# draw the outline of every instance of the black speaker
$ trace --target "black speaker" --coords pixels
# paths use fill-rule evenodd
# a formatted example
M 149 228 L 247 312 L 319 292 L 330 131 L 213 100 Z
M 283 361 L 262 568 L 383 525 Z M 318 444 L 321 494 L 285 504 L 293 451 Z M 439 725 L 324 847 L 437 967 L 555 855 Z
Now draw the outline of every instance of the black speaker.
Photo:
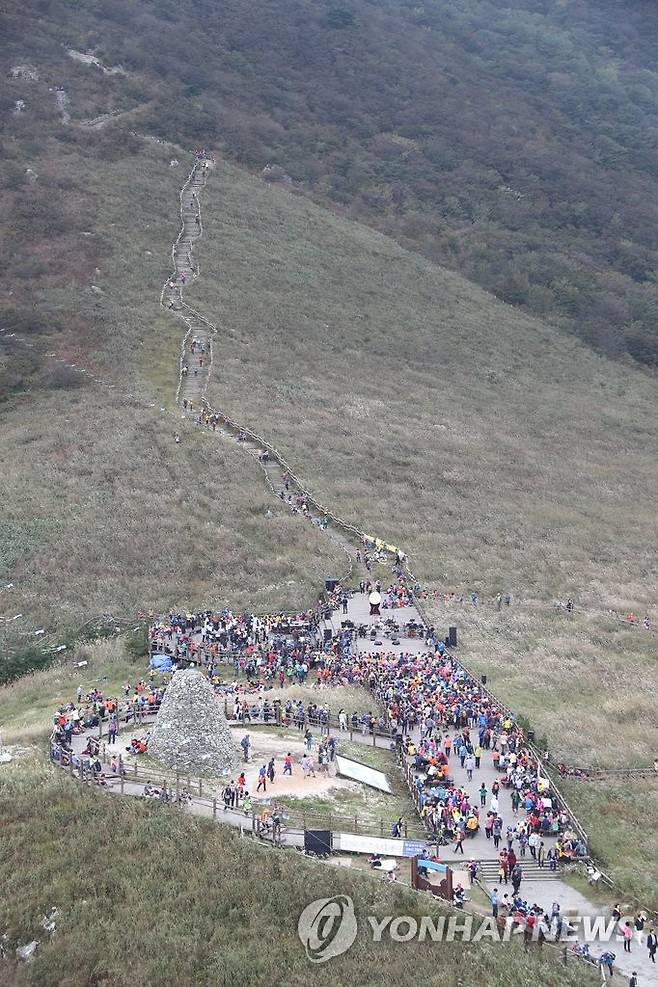
M 328 592 L 333 592 L 339 584 L 339 579 L 334 579 L 326 578 L 325 581 L 325 590 Z
M 332 629 L 330 628 L 325 628 L 324 631 L 324 641 L 329 643 L 332 639 Z
M 322 856 L 328 855 L 332 853 L 331 838 L 331 830 L 304 830 L 304 850 Z
M 452 648 L 457 647 L 457 627 L 448 627 L 448 647 Z

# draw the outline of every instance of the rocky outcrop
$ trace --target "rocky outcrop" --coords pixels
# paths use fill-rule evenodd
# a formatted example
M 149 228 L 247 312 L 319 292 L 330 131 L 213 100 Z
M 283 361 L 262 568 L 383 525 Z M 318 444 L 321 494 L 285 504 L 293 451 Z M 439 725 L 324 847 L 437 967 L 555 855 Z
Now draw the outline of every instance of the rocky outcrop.
M 178 768 L 182 773 L 212 775 L 221 777 L 230 773 L 238 761 L 235 745 L 221 705 L 217 700 L 210 684 L 204 675 L 196 669 L 185 669 L 175 673 L 168 687 L 150 737 L 148 752 L 171 768 Z

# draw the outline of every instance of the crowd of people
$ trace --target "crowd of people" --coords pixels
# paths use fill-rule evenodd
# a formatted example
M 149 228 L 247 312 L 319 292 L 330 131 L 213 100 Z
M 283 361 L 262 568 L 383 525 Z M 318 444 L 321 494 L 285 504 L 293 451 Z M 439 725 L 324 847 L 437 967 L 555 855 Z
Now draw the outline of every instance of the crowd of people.
M 250 677 L 263 665 L 272 666 L 279 655 L 294 659 L 302 655 L 306 657 L 317 648 L 315 633 L 318 623 L 318 611 L 310 610 L 291 614 L 283 612 L 258 616 L 248 613 L 237 614 L 226 608 L 218 612 L 209 610 L 193 613 L 170 613 L 167 618 L 153 623 L 148 630 L 150 655 L 158 654 L 169 657 L 174 661 L 183 660 L 207 665 L 211 677 L 216 668 L 228 660 Z

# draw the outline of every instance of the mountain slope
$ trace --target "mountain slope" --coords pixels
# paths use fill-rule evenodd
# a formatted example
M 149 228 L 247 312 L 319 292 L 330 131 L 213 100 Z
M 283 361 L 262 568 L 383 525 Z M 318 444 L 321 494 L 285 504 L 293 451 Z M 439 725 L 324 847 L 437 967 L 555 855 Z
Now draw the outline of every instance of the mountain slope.
M 33 1 L 35 18 L 30 4 L 10 4 L 2 23 L 9 65 L 33 57 L 47 64 L 55 83 L 70 84 L 72 119 L 143 105 L 139 125 L 182 143 L 215 141 L 229 157 L 254 170 L 277 164 L 300 188 L 320 201 L 363 219 L 443 265 L 463 273 L 508 302 L 549 318 L 611 354 L 629 353 L 649 365 L 657 363 L 656 136 L 658 23 L 652 3 L 539 0 L 454 0 L 450 3 L 291 0 L 255 6 L 242 0 L 172 0 L 68 5 L 64 0 Z M 5 118 L 16 99 L 28 100 L 27 110 L 8 129 L 28 129 L 44 111 L 31 100 L 33 86 L 11 82 L 5 100 Z M 100 77 L 98 70 L 68 61 L 60 42 L 95 51 L 108 66 L 123 65 L 129 74 Z

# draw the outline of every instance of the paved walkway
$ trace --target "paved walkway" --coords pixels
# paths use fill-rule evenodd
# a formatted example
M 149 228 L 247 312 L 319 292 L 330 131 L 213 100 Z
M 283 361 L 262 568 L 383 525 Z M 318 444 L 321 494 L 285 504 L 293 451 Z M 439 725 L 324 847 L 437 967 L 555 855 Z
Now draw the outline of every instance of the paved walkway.
M 530 904 L 537 903 L 550 913 L 552 902 L 558 902 L 565 915 L 596 915 L 601 913 L 601 909 L 555 874 L 546 869 L 542 872 L 529 856 L 519 859 L 525 878 L 521 886 L 521 894 Z M 631 955 L 623 954 L 623 942 L 603 943 L 595 941 L 589 945 L 594 956 L 608 948 L 617 954 L 616 968 L 629 978 L 633 971 L 637 971 L 640 987 L 658 984 L 658 968 L 649 961 L 647 948 L 634 942 Z M 451 755 L 451 773 L 457 784 L 464 787 L 470 796 L 472 804 L 479 804 L 478 791 L 484 780 L 490 793 L 492 782 L 501 776 L 494 769 L 489 753 L 485 750 L 480 769 L 474 769 L 473 780 L 469 781 L 458 757 Z M 502 894 L 509 890 L 498 881 L 494 868 L 487 867 L 486 861 L 497 860 L 497 852 L 482 830 L 465 842 L 465 859 L 471 858 L 483 861 L 481 877 L 488 888 L 498 887 Z M 347 619 L 369 627 L 379 619 L 370 616 L 367 594 L 355 593 L 350 600 L 346 617 L 338 612 L 333 613 L 332 622 L 338 627 L 341 621 Z M 422 653 L 426 648 L 424 640 L 417 638 L 400 638 L 400 645 L 395 645 L 382 637 L 382 647 L 374 647 L 370 641 L 358 640 L 357 645 L 361 652 L 372 653 L 379 651 L 401 653 Z M 422 618 L 415 607 L 408 606 L 395 610 L 381 611 L 385 618 L 391 616 L 402 625 L 411 620 L 422 624 Z M 502 787 L 499 794 L 499 813 L 503 819 L 503 831 L 515 820 L 511 804 L 511 793 Z M 440 849 L 440 859 L 450 862 L 464 859 L 454 853 L 451 846 Z M 546 849 L 554 845 L 555 839 L 545 838 Z M 384 585 L 389 573 L 381 566 Z

